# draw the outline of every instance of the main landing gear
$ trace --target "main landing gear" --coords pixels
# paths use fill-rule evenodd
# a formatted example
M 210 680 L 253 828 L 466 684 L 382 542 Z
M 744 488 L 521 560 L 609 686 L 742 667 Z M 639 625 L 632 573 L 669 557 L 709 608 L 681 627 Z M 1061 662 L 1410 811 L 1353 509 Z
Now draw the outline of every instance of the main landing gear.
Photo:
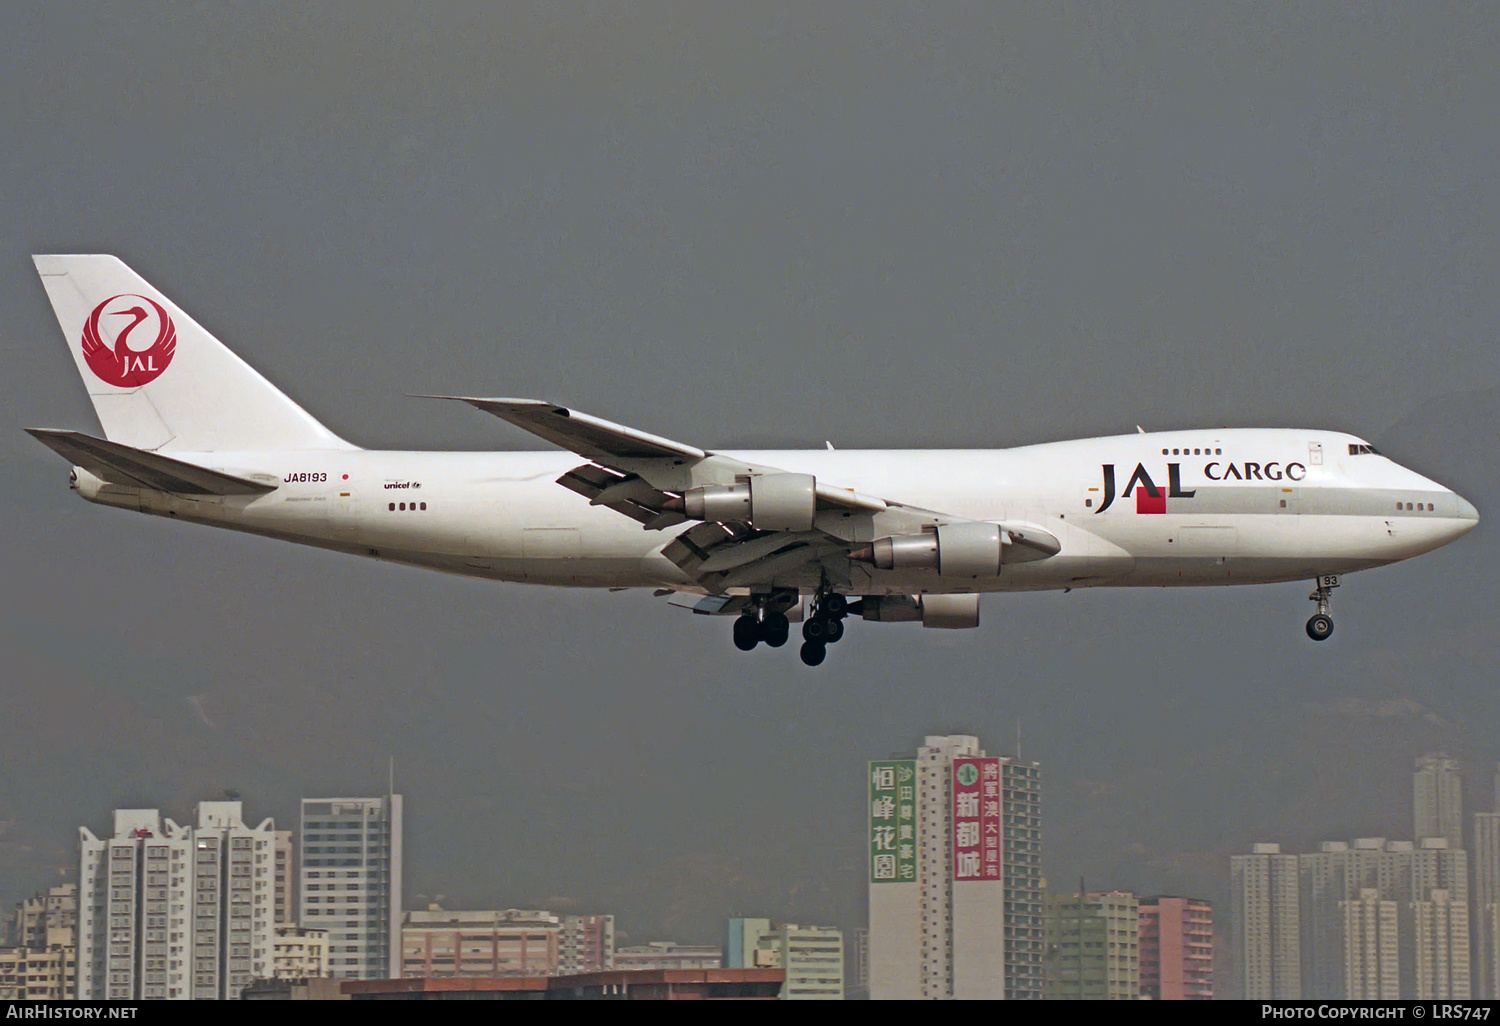
M 742 651 L 750 651 L 763 641 L 770 647 L 776 648 L 785 645 L 789 638 L 790 626 L 787 616 L 781 612 L 768 612 L 752 609 L 739 616 L 734 623 L 733 638 L 735 646 Z
M 826 646 L 838 642 L 844 635 L 843 619 L 847 612 L 847 601 L 844 595 L 832 592 L 818 593 L 803 625 L 804 642 L 799 653 L 804 665 L 818 666 L 826 659 Z
M 1309 600 L 1317 602 L 1318 612 L 1308 620 L 1306 627 L 1308 636 L 1314 641 L 1323 641 L 1330 637 L 1334 629 L 1334 624 L 1330 611 L 1331 590 L 1339 586 L 1338 575 L 1325 575 L 1317 579 L 1315 591 L 1309 596 Z
M 827 646 L 838 642 L 844 635 L 844 619 L 849 610 L 846 596 L 832 592 L 821 592 L 815 596 L 802 628 L 803 642 L 800 651 L 801 660 L 808 666 L 818 666 L 825 660 Z M 751 651 L 762 641 L 772 648 L 782 647 L 789 640 L 790 628 L 788 617 L 782 611 L 767 611 L 767 602 L 761 601 L 737 617 L 733 626 L 733 642 L 740 651 Z

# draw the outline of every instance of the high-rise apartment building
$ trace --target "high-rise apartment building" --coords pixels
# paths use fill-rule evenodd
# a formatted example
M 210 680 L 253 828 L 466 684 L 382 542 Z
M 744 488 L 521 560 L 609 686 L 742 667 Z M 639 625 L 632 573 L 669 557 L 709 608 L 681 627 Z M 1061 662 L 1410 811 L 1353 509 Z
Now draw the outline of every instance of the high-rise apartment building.
M 1482 999 L 1500 998 L 1500 811 L 1476 814 L 1473 818 L 1473 913 L 1471 927 L 1475 997 Z M 1497 797 L 1500 797 L 1500 782 L 1497 782 Z
M 1323 842 L 1317 852 L 1284 856 L 1276 845 L 1257 845 L 1255 854 L 1232 857 L 1235 929 L 1247 998 L 1349 999 L 1394 996 L 1409 998 L 1439 993 L 1465 998 L 1470 987 L 1469 880 L 1467 853 L 1450 848 L 1446 837 L 1430 837 L 1418 842 L 1372 838 Z M 1301 953 L 1295 974 L 1289 964 L 1300 945 Z M 1301 991 L 1294 991 L 1288 981 L 1295 977 Z
M 1397 902 L 1383 899 L 1377 888 L 1364 888 L 1355 896 L 1339 902 L 1343 923 L 1345 967 L 1345 997 L 1350 1000 L 1394 1000 L 1400 997 L 1398 914 Z
M 1041 998 L 1046 922 L 1041 893 L 1040 822 L 1040 769 L 1037 764 L 986 756 L 974 736 L 928 736 L 914 759 L 877 761 L 869 764 L 869 937 L 870 993 L 872 998 Z
M 831 927 L 812 927 L 795 924 L 772 925 L 768 918 L 736 918 L 729 919 L 725 952 L 726 968 L 777 968 L 785 970 L 786 976 L 780 995 L 782 1000 L 841 1000 L 844 996 L 844 946 L 841 931 Z
M 1048 899 L 1046 983 L 1046 998 L 1054 1000 L 1138 1000 L 1140 996 L 1139 927 L 1138 900 L 1132 892 L 1104 892 L 1098 893 L 1053 896 Z
M 1154 1000 L 1208 1000 L 1213 998 L 1214 945 L 1212 907 L 1208 901 L 1183 897 L 1159 895 L 1141 900 L 1138 906 L 1140 958 L 1140 997 Z
M 274 825 L 269 818 L 253 829 L 243 822 L 241 802 L 200 802 L 196 827 L 182 827 L 153 810 L 116 810 L 114 836 L 103 841 L 82 827 L 78 921 L 78 997 L 85 1000 L 234 999 L 250 981 L 272 973 L 272 888 Z
M 1002 866 L 1005 891 L 1006 998 L 1028 1000 L 1041 999 L 1044 988 L 1043 964 L 1046 952 L 1046 933 L 1041 844 L 1041 776 L 1039 763 L 1009 758 L 1000 758 L 1003 831 Z
M 1417 843 L 1375 837 L 1323 843 L 1319 852 L 1299 856 L 1303 883 L 1303 920 L 1306 933 L 1304 976 L 1309 986 L 1302 996 L 1315 999 L 1368 997 L 1389 991 L 1386 957 L 1394 952 L 1396 994 L 1410 999 L 1419 992 L 1419 960 L 1430 957 L 1421 952 L 1416 920 L 1419 912 L 1445 924 L 1441 936 L 1428 933 L 1429 943 L 1440 943 L 1447 953 L 1426 965 L 1470 965 L 1467 908 L 1469 894 L 1467 853 L 1449 848 L 1446 837 L 1429 837 Z M 1463 937 L 1453 936 L 1454 921 L 1464 918 Z M 1439 909 L 1427 908 L 1439 891 Z M 1450 904 L 1463 905 L 1463 912 L 1450 913 Z M 1386 920 L 1393 924 L 1389 937 L 1382 931 Z M 1443 986 L 1453 987 L 1451 970 Z M 1362 933 L 1356 937 L 1347 932 L 1357 927 Z
M 1445 837 L 1451 850 L 1463 850 L 1462 784 L 1459 762 L 1443 753 L 1431 753 L 1417 759 L 1413 780 L 1414 837 L 1419 842 L 1428 838 Z
M 377 797 L 304 799 L 301 804 L 301 859 L 298 901 L 300 926 L 329 932 L 328 970 L 331 977 L 358 979 L 398 978 L 401 974 L 401 895 L 403 862 L 402 795 Z
M 1282 853 L 1277 843 L 1255 843 L 1250 854 L 1231 856 L 1232 911 L 1231 918 L 1241 976 L 1242 996 L 1246 999 L 1299 999 L 1302 995 L 1301 934 L 1298 855 Z
M 277 830 L 275 836 L 273 883 L 273 898 L 274 920 L 276 924 L 295 924 L 298 910 L 296 899 L 296 883 L 297 879 L 296 852 L 293 832 L 289 830 Z
M 1470 998 L 1472 990 L 1468 907 L 1440 887 L 1429 890 L 1426 899 L 1411 903 L 1411 925 L 1415 984 L 1410 993 L 1415 999 L 1464 1000 Z

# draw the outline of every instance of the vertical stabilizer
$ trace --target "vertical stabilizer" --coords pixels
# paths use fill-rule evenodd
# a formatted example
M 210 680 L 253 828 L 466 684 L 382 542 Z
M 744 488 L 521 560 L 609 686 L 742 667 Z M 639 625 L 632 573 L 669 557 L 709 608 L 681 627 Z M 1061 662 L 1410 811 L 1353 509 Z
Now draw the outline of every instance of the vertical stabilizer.
M 116 257 L 108 255 L 38 255 L 33 259 L 107 438 L 132 447 L 153 450 L 211 451 L 273 449 L 355 449 L 328 430 Z

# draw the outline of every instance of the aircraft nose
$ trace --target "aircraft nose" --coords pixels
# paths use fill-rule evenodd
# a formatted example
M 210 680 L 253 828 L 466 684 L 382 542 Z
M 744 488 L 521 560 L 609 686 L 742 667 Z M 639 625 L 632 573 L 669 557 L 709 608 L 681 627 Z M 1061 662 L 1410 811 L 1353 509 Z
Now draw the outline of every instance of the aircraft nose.
M 1456 526 L 1455 537 L 1466 533 L 1476 527 L 1480 518 L 1476 507 L 1461 496 L 1453 492 L 1456 509 L 1456 518 L 1458 522 Z

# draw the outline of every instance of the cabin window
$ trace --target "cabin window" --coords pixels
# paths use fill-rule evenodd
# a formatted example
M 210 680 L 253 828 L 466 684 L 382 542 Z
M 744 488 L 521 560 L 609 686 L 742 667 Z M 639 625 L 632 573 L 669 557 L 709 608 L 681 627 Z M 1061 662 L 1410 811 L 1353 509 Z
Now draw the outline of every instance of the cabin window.
M 421 510 L 426 510 L 427 508 L 427 504 L 423 501 L 420 505 Z
M 389 504 L 389 511 L 395 511 L 397 505 L 393 502 Z

